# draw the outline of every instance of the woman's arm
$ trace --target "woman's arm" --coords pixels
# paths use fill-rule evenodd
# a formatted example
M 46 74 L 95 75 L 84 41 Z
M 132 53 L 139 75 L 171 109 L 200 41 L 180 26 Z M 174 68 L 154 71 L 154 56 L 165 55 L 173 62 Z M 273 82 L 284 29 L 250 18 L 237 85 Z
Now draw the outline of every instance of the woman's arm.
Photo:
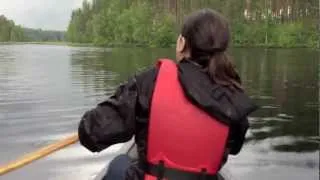
M 116 93 L 107 100 L 97 105 L 97 107 L 85 113 L 82 118 L 79 125 L 78 131 L 80 142 L 86 148 L 93 152 L 99 152 L 108 147 L 114 144 L 119 143 L 125 142 L 131 139 L 135 132 L 135 111 L 137 100 L 138 93 L 137 92 L 136 82 L 135 79 L 131 79 L 125 84 L 120 86 L 116 91 Z
M 231 125 L 230 132 L 231 130 L 230 135 L 229 142 L 230 154 L 235 155 L 236 155 L 239 153 L 243 146 L 245 140 L 245 136 L 249 127 L 249 125 L 248 118 L 244 118 L 242 121 L 236 124 Z

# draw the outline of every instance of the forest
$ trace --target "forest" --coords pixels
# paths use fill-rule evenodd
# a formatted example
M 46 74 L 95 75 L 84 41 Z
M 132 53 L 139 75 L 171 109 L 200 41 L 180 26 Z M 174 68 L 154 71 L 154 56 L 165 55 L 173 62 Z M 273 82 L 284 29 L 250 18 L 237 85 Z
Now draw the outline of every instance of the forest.
M 37 29 L 26 28 L 15 24 L 14 21 L 10 20 L 3 15 L 0 15 L 0 42 L 31 42 L 29 41 L 36 42 L 44 42 L 48 41 L 52 42 L 57 41 L 64 41 L 65 39 L 65 32 L 57 31 L 52 31 Z
M 319 37 L 320 35 L 319 0 L 246 0 L 120 0 L 92 0 L 92 2 L 84 0 L 81 8 L 73 10 L 67 32 L 67 40 L 76 43 L 92 43 L 96 45 L 113 46 L 144 46 L 167 47 L 173 45 L 185 16 L 194 11 L 201 8 L 211 8 L 220 12 L 228 18 L 231 25 L 234 46 L 253 46 L 284 47 L 288 48 L 295 47 L 305 47 L 320 48 Z
M 8 20 L 4 15 L 0 15 L 0 42 L 15 41 L 23 41 L 24 39 L 24 35 L 23 28 L 20 26 L 15 25 L 15 24 L 12 20 Z
M 23 28 L 25 36 L 25 40 L 28 41 L 41 42 L 45 42 L 49 41 L 52 42 L 61 41 L 65 41 L 65 32 L 60 31 L 46 30 L 39 29 Z

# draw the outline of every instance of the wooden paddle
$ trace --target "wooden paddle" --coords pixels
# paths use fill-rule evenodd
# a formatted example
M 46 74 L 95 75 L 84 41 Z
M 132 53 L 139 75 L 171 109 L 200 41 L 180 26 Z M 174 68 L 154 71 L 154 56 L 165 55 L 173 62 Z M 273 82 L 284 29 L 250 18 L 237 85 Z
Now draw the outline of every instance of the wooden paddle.
M 5 165 L 0 166 L 0 176 L 19 168 L 20 168 L 30 163 L 46 156 L 67 146 L 73 144 L 77 142 L 79 138 L 78 139 L 78 134 L 73 134 L 73 135 L 49 145 L 39 149 L 31 153 L 27 154 L 16 160 L 12 162 Z

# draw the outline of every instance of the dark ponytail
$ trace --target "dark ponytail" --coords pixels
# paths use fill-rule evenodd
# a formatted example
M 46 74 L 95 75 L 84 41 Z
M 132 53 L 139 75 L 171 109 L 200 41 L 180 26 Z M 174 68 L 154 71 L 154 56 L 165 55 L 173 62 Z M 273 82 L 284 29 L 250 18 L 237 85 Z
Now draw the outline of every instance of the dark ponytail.
M 235 69 L 235 67 L 232 61 L 230 56 L 225 53 L 227 52 L 219 52 L 221 53 L 217 53 L 210 58 L 209 63 L 207 69 L 207 71 L 212 80 L 218 84 L 229 87 L 230 89 L 234 90 L 234 88 L 242 90 L 241 81 L 240 77 Z
M 232 90 L 237 89 L 242 90 L 240 77 L 236 71 L 233 63 L 230 56 L 226 52 L 229 44 L 230 36 L 229 25 L 226 19 L 218 13 L 212 10 L 208 9 L 204 9 L 196 12 L 190 15 L 186 20 L 183 26 L 181 34 L 186 40 L 186 46 L 190 51 L 190 60 L 195 62 L 203 67 L 214 82 L 221 85 L 226 86 Z

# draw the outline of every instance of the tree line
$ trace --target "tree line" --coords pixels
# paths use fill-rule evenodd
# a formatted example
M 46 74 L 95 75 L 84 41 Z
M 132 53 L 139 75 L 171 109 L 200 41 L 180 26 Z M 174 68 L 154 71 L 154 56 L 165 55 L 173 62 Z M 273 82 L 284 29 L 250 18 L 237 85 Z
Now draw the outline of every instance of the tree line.
M 61 31 L 46 30 L 38 29 L 27 28 L 23 28 L 25 36 L 25 40 L 28 41 L 44 42 L 49 41 L 54 41 L 52 42 L 61 41 L 65 41 L 65 32 Z
M 67 32 L 67 38 L 69 42 L 86 43 L 93 43 L 97 45 L 118 46 L 134 45 L 167 47 L 174 44 L 180 26 L 185 16 L 194 11 L 201 8 L 211 8 L 220 12 L 228 18 L 232 26 L 233 44 L 236 46 L 262 46 L 285 47 L 319 47 L 320 26 L 319 17 L 319 0 L 305 0 L 303 1 L 295 0 L 194 0 L 93 0 L 89 4 L 88 0 L 84 0 L 81 8 L 73 10 Z
M 20 26 L 15 25 L 15 24 L 12 20 L 8 20 L 4 15 L 0 15 L 0 42 L 15 41 L 21 41 L 24 39 L 24 35 L 22 27 Z
M 64 41 L 65 39 L 65 32 L 59 31 L 52 31 L 37 29 L 26 28 L 15 24 L 14 21 L 7 19 L 4 15 L 0 15 L 0 42 L 23 42 L 34 41 L 38 42 L 53 41 Z
M 85 0 L 81 9 L 77 9 L 72 12 L 71 19 L 67 32 L 67 39 L 72 42 L 89 43 L 93 43 L 97 45 L 119 46 L 132 45 L 140 45 L 144 46 L 148 45 L 161 46 L 168 46 L 173 43 L 176 32 L 172 27 L 174 27 L 174 19 L 172 15 L 163 13 L 155 12 L 149 1 L 137 1 L 99 0 L 95 0 L 91 3 Z

